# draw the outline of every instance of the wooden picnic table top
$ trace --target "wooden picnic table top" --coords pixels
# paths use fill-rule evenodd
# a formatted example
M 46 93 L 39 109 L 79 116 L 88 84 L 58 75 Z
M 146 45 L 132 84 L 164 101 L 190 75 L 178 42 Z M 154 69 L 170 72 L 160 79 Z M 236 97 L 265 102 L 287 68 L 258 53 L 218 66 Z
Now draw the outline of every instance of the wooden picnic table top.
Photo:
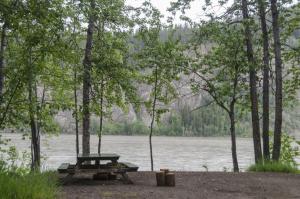
M 81 161 L 98 160 L 117 160 L 121 157 L 117 154 L 113 153 L 103 153 L 99 154 L 90 154 L 86 155 L 80 154 L 78 155 L 77 160 Z

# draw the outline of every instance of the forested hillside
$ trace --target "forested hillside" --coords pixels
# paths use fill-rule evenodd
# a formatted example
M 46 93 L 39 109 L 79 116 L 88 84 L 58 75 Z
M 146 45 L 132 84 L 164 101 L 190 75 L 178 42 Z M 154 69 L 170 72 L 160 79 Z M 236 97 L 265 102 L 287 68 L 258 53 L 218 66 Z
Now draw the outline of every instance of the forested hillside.
M 229 136 L 229 126 L 226 125 L 229 121 L 226 113 L 214 103 L 212 101 L 209 95 L 202 91 L 196 95 L 192 91 L 189 85 L 189 77 L 182 75 L 181 79 L 173 82 L 178 92 L 177 100 L 175 99 L 168 105 L 169 111 L 163 115 L 161 120 L 155 130 L 155 135 L 178 136 Z M 150 116 L 145 107 L 141 106 L 138 110 L 131 106 L 125 111 L 115 106 L 111 110 L 107 118 L 104 118 L 103 133 L 109 135 L 147 135 L 149 132 Z M 298 102 L 294 104 L 288 104 L 284 113 L 284 122 L 283 131 L 293 135 L 300 135 L 300 122 L 299 118 L 300 106 Z M 240 106 L 236 108 L 240 119 L 237 123 L 237 135 L 244 137 L 251 137 L 251 116 L 249 110 L 244 107 Z M 183 43 L 187 43 L 191 38 L 193 30 L 186 25 L 178 25 L 173 29 L 164 29 L 160 31 L 160 39 L 165 42 L 174 31 L 174 37 L 179 38 Z M 57 117 L 61 133 L 75 133 L 75 125 L 71 114 L 67 112 L 60 112 Z M 150 94 L 151 90 L 150 86 L 144 84 L 138 86 L 138 94 L 142 99 L 146 101 Z M 291 35 L 288 41 L 291 45 L 297 45 L 297 41 L 300 37 L 300 30 L 295 30 Z M 91 121 L 91 133 L 97 134 L 99 127 L 99 120 L 95 115 Z M 143 46 L 132 34 L 130 41 L 136 45 Z M 273 108 L 270 114 L 271 118 L 274 118 Z M 274 105 L 274 98 L 272 98 L 270 103 Z M 289 67 L 287 66 L 284 73 L 287 73 Z M 271 123 L 271 126 L 275 124 Z

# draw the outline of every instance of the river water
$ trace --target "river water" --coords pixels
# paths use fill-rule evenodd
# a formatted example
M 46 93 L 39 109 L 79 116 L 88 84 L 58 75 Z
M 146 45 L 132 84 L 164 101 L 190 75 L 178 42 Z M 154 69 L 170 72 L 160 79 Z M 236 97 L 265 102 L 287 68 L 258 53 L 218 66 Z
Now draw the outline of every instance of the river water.
M 155 169 L 164 168 L 181 171 L 204 171 L 208 168 L 208 171 L 215 171 L 232 170 L 231 146 L 229 137 L 189 137 L 153 137 L 153 147 L 154 165 Z M 138 165 L 141 170 L 150 170 L 149 144 L 147 136 L 103 136 L 102 143 L 102 151 L 105 153 L 116 153 L 120 155 L 120 161 L 130 162 Z M 43 169 L 56 169 L 60 164 L 65 162 L 72 163 L 76 163 L 75 140 L 75 135 L 62 134 L 58 136 L 42 136 L 41 141 L 41 152 L 44 157 L 43 164 Z M 252 139 L 248 138 L 237 138 L 237 151 L 240 168 L 243 170 L 254 162 L 253 151 L 253 146 Z M 15 145 L 20 152 L 26 150 L 30 153 L 30 141 L 27 139 L 23 140 L 21 134 L 2 134 L 2 137 L 11 139 L 10 143 Z M 97 153 L 97 136 L 91 135 L 91 153 Z

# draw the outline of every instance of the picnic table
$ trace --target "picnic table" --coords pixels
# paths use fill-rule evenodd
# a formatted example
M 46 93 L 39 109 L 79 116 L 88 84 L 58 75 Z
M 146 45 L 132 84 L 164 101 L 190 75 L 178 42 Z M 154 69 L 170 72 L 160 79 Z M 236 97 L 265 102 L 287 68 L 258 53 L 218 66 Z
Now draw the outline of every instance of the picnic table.
M 99 165 L 101 160 L 108 160 L 112 162 L 110 163 L 116 164 L 118 163 L 118 159 L 121 157 L 118 154 L 112 153 L 111 154 L 107 153 L 103 153 L 101 154 L 89 154 L 87 155 L 79 154 L 77 158 L 77 164 L 79 167 L 83 163 L 87 161 L 95 161 L 95 164 L 98 165 Z
M 118 161 L 120 157 L 118 154 L 112 153 L 111 154 L 107 153 L 103 153 L 99 154 L 90 154 L 86 155 L 80 154 L 77 157 L 77 163 L 74 165 L 68 163 L 64 163 L 58 168 L 58 172 L 61 173 L 68 173 L 69 175 L 73 175 L 77 173 L 92 173 L 95 175 L 103 174 L 102 175 L 108 174 L 121 175 L 123 181 L 127 183 L 132 183 L 127 174 L 127 172 L 135 172 L 138 170 L 138 166 L 135 165 L 131 163 L 125 162 L 118 162 Z M 102 164 L 101 165 L 101 161 L 109 161 L 108 163 Z

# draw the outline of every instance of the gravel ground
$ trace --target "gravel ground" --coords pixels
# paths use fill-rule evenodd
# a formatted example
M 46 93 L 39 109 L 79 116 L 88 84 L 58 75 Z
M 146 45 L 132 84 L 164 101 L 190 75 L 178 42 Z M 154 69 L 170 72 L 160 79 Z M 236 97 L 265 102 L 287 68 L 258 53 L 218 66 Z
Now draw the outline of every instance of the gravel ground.
M 176 187 L 156 187 L 155 173 L 149 172 L 138 172 L 128 174 L 134 183 L 133 185 L 126 185 L 119 181 L 93 181 L 90 176 L 75 176 L 67 181 L 62 187 L 60 199 L 251 199 L 300 199 L 300 175 L 292 174 L 264 173 L 241 173 L 207 172 L 175 172 L 176 178 Z

